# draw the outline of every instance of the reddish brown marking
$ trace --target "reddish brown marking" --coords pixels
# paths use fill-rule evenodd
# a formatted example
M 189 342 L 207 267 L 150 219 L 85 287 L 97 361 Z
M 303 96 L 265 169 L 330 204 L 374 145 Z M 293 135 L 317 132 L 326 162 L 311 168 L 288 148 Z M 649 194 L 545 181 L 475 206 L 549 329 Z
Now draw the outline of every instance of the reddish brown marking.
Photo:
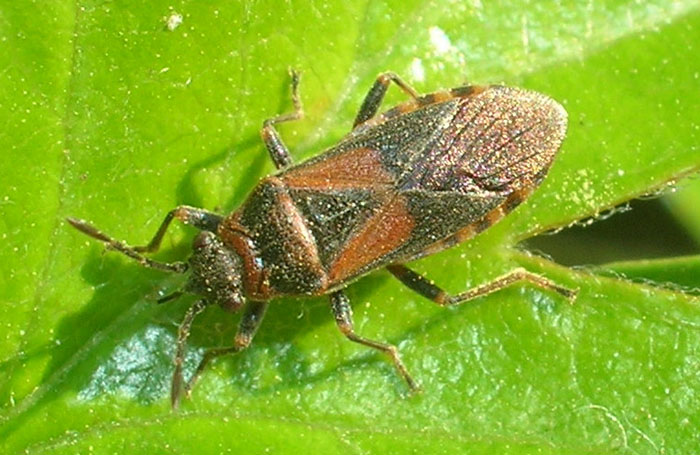
M 434 93 L 430 93 L 422 96 L 418 98 L 418 102 L 420 106 L 424 106 L 429 105 L 435 103 L 435 95 Z
M 433 104 L 440 103 L 448 101 L 454 97 L 450 92 L 444 91 L 440 91 L 425 95 L 419 98 L 418 102 L 421 107 Z
M 507 213 L 504 209 L 504 204 L 502 204 L 487 213 L 485 217 L 490 227 L 496 223 L 503 218 L 504 218 Z
M 224 219 L 219 225 L 217 233 L 225 244 L 234 250 L 243 262 L 243 275 L 241 279 L 244 289 L 246 295 L 253 299 L 260 300 L 267 300 L 271 298 L 269 286 L 264 279 L 263 270 L 260 265 L 256 260 L 257 254 L 254 244 L 250 236 L 246 234 L 246 229 L 239 224 L 238 219 L 238 213 L 236 212 Z
M 533 188 L 526 187 L 510 194 L 504 202 L 492 210 L 480 219 L 473 223 L 464 227 L 452 235 L 444 239 L 434 243 L 425 248 L 419 257 L 431 255 L 466 241 L 474 237 L 478 234 L 496 223 L 516 207 L 531 194 Z
M 445 291 L 441 290 L 433 299 L 433 301 L 442 306 L 446 305 L 448 303 L 449 297 L 449 296 Z
M 474 86 L 461 86 L 463 87 L 459 87 L 451 89 L 450 91 L 454 96 L 459 97 L 463 97 L 471 95 L 474 91 Z
M 280 179 L 270 176 L 269 181 L 274 182 L 279 187 L 284 189 L 278 193 L 281 211 L 286 215 L 286 219 L 291 223 L 292 231 L 301 242 L 300 243 L 304 250 L 304 255 L 308 258 L 318 258 L 318 249 L 317 251 L 315 240 L 304 219 L 292 200 L 283 183 Z
M 367 120 L 361 124 L 363 128 L 369 128 L 380 125 L 388 120 L 395 118 L 431 104 L 446 102 L 454 98 L 465 98 L 478 95 L 491 87 L 488 86 L 466 86 L 446 91 L 436 92 L 424 95 L 416 99 L 412 99 L 406 102 L 402 103 L 383 113 Z
M 398 117 L 407 113 L 414 111 L 420 107 L 424 106 L 424 104 L 420 104 L 419 99 L 412 99 L 403 103 L 402 103 L 387 111 L 386 111 L 377 117 L 377 122 L 380 123 L 386 120 Z
M 417 99 L 413 98 L 398 105 L 393 109 L 391 110 L 395 110 L 401 113 L 405 113 L 413 111 L 421 106 Z
M 318 277 L 321 283 L 320 288 L 326 288 L 326 284 L 327 276 L 320 261 L 316 241 L 307 224 L 303 216 L 292 200 L 283 181 L 276 177 L 269 177 L 268 180 L 274 183 L 283 190 L 278 193 L 279 197 L 278 201 L 282 212 L 291 225 L 291 230 L 288 242 L 288 246 L 290 253 L 297 253 L 300 261 L 304 260 L 306 264 Z
M 252 336 L 245 334 L 237 333 L 234 338 L 234 346 L 238 348 L 244 348 L 250 345 L 250 344 L 252 340 Z
M 398 105 L 373 119 L 367 122 L 368 126 L 372 121 L 372 125 L 378 124 L 395 117 L 409 113 L 423 107 L 433 104 L 437 104 L 446 102 L 454 98 L 463 98 L 475 96 L 485 91 L 489 87 L 483 86 L 467 86 L 447 91 L 434 92 L 424 95 L 417 99 L 413 99 Z
M 504 209 L 507 213 L 511 211 L 516 208 L 519 204 L 529 197 L 533 190 L 533 187 L 523 187 L 509 195 L 507 200 L 503 205 Z
M 175 213 L 175 218 L 183 222 L 184 223 L 186 223 L 188 219 L 188 211 L 185 207 L 181 206 L 179 207 L 178 207 Z
M 278 177 L 290 188 L 296 188 L 321 189 L 374 188 L 378 186 L 390 186 L 394 184 L 392 175 L 385 170 L 381 162 L 379 152 L 368 148 L 359 148 L 307 165 L 293 168 Z
M 268 148 L 277 144 L 279 141 L 273 134 L 274 130 L 270 130 L 266 125 L 260 132 L 263 141 L 266 145 Z
M 341 252 L 330 268 L 329 273 L 330 283 L 339 283 L 355 275 L 363 268 L 402 245 L 410 238 L 415 222 L 409 212 L 403 199 L 399 197 L 395 198 L 383 206 L 366 222 L 362 228 L 349 242 Z
M 252 237 L 240 223 L 240 212 L 234 212 L 220 223 L 217 233 L 225 244 L 231 248 L 240 256 L 244 263 L 242 281 L 246 294 L 250 299 L 259 301 L 268 300 L 278 295 L 275 289 L 271 288 L 268 280 L 270 269 L 258 260 L 259 254 Z M 277 177 L 268 177 L 260 184 L 270 184 L 281 190 L 276 193 L 275 215 L 289 223 L 289 236 L 284 238 L 286 251 L 298 258 L 313 272 L 317 275 L 322 289 L 326 288 L 327 276 L 320 262 L 316 243 L 303 217 L 293 202 L 287 191 L 283 181 Z
M 469 97 L 477 95 L 483 92 L 489 88 L 488 86 L 464 86 L 451 89 L 450 92 L 453 96 L 458 97 Z
M 480 219 L 468 227 L 472 227 L 473 232 L 469 232 L 469 235 L 472 236 L 481 232 L 492 226 L 505 216 L 506 213 L 504 212 L 503 207 L 504 204 L 501 204 L 493 209 L 485 215 Z M 457 232 L 458 236 L 462 230 L 461 230 Z M 462 241 L 467 240 L 465 237 Z

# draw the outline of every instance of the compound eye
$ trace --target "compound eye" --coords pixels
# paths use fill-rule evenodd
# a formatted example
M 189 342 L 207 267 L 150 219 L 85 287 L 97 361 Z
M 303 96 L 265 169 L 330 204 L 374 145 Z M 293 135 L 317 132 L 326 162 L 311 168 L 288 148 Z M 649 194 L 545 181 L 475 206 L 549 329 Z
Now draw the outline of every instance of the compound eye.
M 193 249 L 205 249 L 211 246 L 214 239 L 216 235 L 211 232 L 205 231 L 201 231 L 195 238 L 193 242 Z

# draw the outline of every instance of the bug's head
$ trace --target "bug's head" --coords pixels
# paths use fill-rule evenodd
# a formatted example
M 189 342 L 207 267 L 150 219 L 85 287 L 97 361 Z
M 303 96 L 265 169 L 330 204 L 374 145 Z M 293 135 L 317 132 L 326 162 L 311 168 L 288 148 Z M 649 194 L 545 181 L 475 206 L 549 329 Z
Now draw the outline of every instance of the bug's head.
M 189 266 L 190 276 L 185 288 L 187 292 L 203 296 L 210 303 L 214 303 L 229 311 L 236 311 L 243 305 L 244 301 L 242 293 L 241 277 L 242 263 L 240 258 L 223 244 L 221 240 L 213 233 L 208 231 L 201 231 L 193 241 L 193 252 L 189 260 Z

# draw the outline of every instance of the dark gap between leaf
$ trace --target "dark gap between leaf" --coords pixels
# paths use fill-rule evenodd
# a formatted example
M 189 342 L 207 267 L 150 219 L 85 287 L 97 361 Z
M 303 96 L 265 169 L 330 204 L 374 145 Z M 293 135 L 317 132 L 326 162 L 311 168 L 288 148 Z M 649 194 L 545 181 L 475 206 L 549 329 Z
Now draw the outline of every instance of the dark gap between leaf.
M 630 210 L 616 214 L 607 219 L 597 221 L 588 226 L 573 226 L 555 234 L 543 235 L 529 239 L 525 243 L 526 248 L 535 251 L 541 251 L 558 263 L 565 265 L 595 265 L 611 262 L 681 256 L 700 253 L 700 246 L 668 211 L 661 198 L 650 200 L 634 200 L 629 203 Z

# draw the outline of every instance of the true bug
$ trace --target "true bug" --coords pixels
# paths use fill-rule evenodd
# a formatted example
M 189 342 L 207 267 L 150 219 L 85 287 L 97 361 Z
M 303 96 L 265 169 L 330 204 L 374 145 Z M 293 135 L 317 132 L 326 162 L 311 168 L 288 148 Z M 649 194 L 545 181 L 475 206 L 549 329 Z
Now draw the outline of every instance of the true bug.
M 336 145 L 317 156 L 295 166 L 274 125 L 304 117 L 298 91 L 299 73 L 291 72 L 294 112 L 266 120 L 260 133 L 278 172 L 261 180 L 238 210 L 226 216 L 182 205 L 169 212 L 148 245 L 134 248 L 107 236 L 83 220 L 67 218 L 75 228 L 149 267 L 190 275 L 183 289 L 159 300 L 165 302 L 188 292 L 202 296 L 187 312 L 179 328 L 171 395 L 172 404 L 177 407 L 183 388 L 182 366 L 186 341 L 193 320 L 207 305 L 216 303 L 226 310 L 237 311 L 247 302 L 233 346 L 207 351 L 184 389 L 187 394 L 211 359 L 247 348 L 259 327 L 271 298 L 293 295 L 329 295 L 331 308 L 340 331 L 352 341 L 386 352 L 411 389 L 418 389 L 393 345 L 364 338 L 354 333 L 351 309 L 343 288 L 354 279 L 382 266 L 412 290 L 441 305 L 457 304 L 490 293 L 522 280 L 573 299 L 575 292 L 520 268 L 488 283 L 452 296 L 402 264 L 464 242 L 498 221 L 530 195 L 545 176 L 565 135 L 568 115 L 558 103 L 539 93 L 500 86 L 466 86 L 421 96 L 393 72 L 380 74 L 364 99 L 351 132 Z M 141 254 L 156 252 L 173 218 L 202 230 L 193 241 L 193 252 L 187 262 L 164 263 L 148 259 Z M 380 115 L 375 115 L 392 81 L 411 98 Z

